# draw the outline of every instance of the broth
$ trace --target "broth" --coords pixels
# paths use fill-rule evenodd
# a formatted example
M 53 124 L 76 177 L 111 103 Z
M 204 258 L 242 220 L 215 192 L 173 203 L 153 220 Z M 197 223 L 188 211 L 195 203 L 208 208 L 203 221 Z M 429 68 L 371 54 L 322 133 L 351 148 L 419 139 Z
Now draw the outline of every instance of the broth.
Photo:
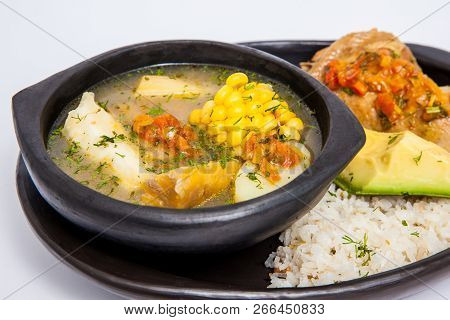
M 139 147 L 140 159 L 139 171 L 143 174 L 160 175 L 180 167 L 204 165 L 211 161 L 221 162 L 225 154 L 228 161 L 234 157 L 234 149 L 216 143 L 214 139 L 202 130 L 202 126 L 187 125 L 190 114 L 196 109 L 201 108 L 208 101 L 213 99 L 216 93 L 225 83 L 228 76 L 236 72 L 246 72 L 250 81 L 270 83 L 275 91 L 289 106 L 305 124 L 302 134 L 302 143 L 307 146 L 312 158 L 321 151 L 321 138 L 317 123 L 311 111 L 304 105 L 300 99 L 285 86 L 260 75 L 227 67 L 208 65 L 177 64 L 148 67 L 122 74 L 105 80 L 86 90 L 93 93 L 100 112 L 100 108 L 108 112 L 125 132 L 121 133 L 113 131 L 111 135 L 105 135 L 93 145 L 105 153 L 107 145 L 113 144 L 120 149 L 124 140 Z M 137 204 L 150 204 L 141 198 L 148 190 L 140 188 L 130 188 L 123 183 L 123 179 L 119 176 L 110 163 L 92 158 L 93 147 L 85 149 L 73 138 L 66 137 L 63 130 L 64 123 L 68 118 L 75 123 L 81 123 L 87 119 L 87 114 L 83 116 L 78 115 L 69 117 L 69 112 L 77 108 L 81 100 L 80 95 L 65 107 L 53 126 L 49 135 L 47 145 L 48 151 L 52 159 L 64 172 L 77 181 L 97 191 L 116 199 Z M 155 156 L 155 150 L 159 150 L 160 145 L 153 144 L 154 149 L 142 146 L 142 133 L 136 134 L 136 119 L 143 115 L 149 115 L 153 120 L 164 114 L 170 114 L 180 121 L 179 134 L 186 127 L 194 132 L 194 136 L 200 141 L 195 161 L 191 159 L 177 159 L 182 153 L 168 155 L 162 160 Z M 152 81 L 156 75 L 171 85 L 171 79 L 181 83 L 185 82 L 186 92 L 179 94 L 170 94 L 140 95 L 139 90 L 146 79 Z M 198 206 L 214 206 L 234 203 L 234 177 L 232 183 L 201 202 Z M 126 155 L 116 151 L 117 162 Z M 208 179 L 199 178 L 203 183 L 208 184 Z M 192 87 L 200 92 L 188 92 Z M 246 174 L 250 178 L 255 176 L 257 181 L 259 176 Z M 89 126 L 99 125 L 94 120 Z M 192 189 L 191 193 L 201 192 Z M 148 161 L 150 151 L 152 160 Z M 191 144 L 190 139 L 185 139 Z

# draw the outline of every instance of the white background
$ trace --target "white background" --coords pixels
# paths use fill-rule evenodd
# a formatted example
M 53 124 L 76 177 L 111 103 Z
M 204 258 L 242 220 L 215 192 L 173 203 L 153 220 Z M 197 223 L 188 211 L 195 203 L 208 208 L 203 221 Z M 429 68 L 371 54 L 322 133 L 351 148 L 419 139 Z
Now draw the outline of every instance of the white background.
M 3 150 L 0 165 L 0 297 L 4 297 L 53 264 L 56 260 L 43 246 L 34 235 L 22 213 L 15 189 L 15 169 L 18 152 L 11 116 L 10 103 L 14 93 L 82 60 L 113 48 L 139 42 L 167 39 L 207 39 L 232 42 L 259 40 L 290 39 L 333 39 L 352 31 L 366 30 L 374 26 L 401 36 L 401 40 L 428 45 L 450 50 L 450 4 L 418 24 L 424 18 L 443 5 L 445 1 L 353 1 L 237 1 L 233 0 L 223 1 L 115 1 L 24 1 L 0 0 L 0 103 L 0 140 Z M 11 299 L 115 299 L 119 297 L 104 290 L 86 278 L 62 264 L 41 276 L 13 295 Z M 389 296 L 374 295 L 373 298 L 398 298 L 439 299 L 439 295 L 424 285 L 407 292 L 401 291 Z M 428 282 L 429 287 L 450 298 L 450 270 L 446 276 Z M 7 8 L 5 4 L 20 13 L 23 17 Z M 65 46 L 51 36 L 60 40 Z

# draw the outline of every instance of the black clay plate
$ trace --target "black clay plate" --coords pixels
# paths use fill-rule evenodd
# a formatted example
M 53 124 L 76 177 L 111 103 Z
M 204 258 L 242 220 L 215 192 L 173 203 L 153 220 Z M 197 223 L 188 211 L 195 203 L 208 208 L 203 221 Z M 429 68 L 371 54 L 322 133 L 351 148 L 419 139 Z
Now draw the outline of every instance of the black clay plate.
M 249 249 L 235 253 L 218 256 L 158 256 L 121 247 L 77 228 L 65 220 L 46 203 L 35 187 L 20 156 L 17 167 L 17 189 L 23 209 L 33 229 L 50 251 L 67 264 L 113 291 L 128 297 L 139 298 L 152 298 L 163 296 L 174 298 L 303 299 L 325 298 L 332 299 L 357 298 L 370 298 L 375 293 L 388 295 L 393 292 L 422 284 L 436 274 L 445 272 L 450 264 L 450 248 L 425 259 L 407 266 L 368 277 L 332 285 L 309 288 L 267 289 L 269 269 L 264 267 L 264 262 L 270 253 L 280 244 L 277 237 L 270 238 Z M 307 60 L 318 50 L 330 43 L 326 41 L 276 41 L 274 42 L 257 42 L 245 44 L 279 56 L 295 64 Z M 441 85 L 450 84 L 450 54 L 437 49 L 415 45 L 410 45 L 424 71 Z

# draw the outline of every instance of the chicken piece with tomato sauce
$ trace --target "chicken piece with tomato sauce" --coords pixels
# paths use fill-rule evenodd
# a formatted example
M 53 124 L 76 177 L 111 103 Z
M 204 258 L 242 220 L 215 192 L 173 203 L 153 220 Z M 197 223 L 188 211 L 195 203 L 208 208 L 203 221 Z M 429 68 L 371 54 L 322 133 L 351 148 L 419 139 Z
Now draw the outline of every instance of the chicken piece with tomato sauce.
M 443 90 L 431 79 L 422 72 L 410 50 L 390 33 L 380 32 L 375 29 L 369 31 L 349 34 L 316 53 L 310 62 L 300 65 L 338 95 L 349 107 L 361 122 L 363 126 L 369 129 L 386 132 L 396 132 L 409 130 L 420 136 L 442 146 L 450 152 L 449 106 L 449 94 Z

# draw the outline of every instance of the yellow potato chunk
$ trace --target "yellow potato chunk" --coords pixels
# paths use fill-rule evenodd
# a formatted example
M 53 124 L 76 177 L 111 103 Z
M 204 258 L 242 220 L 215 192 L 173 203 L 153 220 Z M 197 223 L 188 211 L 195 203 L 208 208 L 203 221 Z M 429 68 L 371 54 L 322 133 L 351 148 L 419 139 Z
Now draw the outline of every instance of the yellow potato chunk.
M 145 96 L 167 96 L 171 95 L 174 97 L 186 98 L 190 98 L 198 96 L 203 91 L 199 87 L 191 83 L 178 79 L 172 79 L 166 76 L 145 75 L 140 79 L 137 87 L 135 91 L 136 95 Z

